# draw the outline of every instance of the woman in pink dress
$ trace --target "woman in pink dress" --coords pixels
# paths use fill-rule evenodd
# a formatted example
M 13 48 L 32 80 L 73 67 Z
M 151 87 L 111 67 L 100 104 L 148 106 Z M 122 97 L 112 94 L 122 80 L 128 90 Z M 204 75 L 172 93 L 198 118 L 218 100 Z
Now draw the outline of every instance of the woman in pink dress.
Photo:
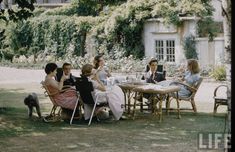
M 60 82 L 57 82 L 55 79 L 55 78 L 57 71 L 57 65 L 54 63 L 48 63 L 45 68 L 46 75 L 45 80 L 45 84 L 47 87 L 51 95 L 52 93 L 53 97 L 53 98 L 57 105 L 62 106 L 60 107 L 72 110 L 74 109 L 77 99 L 78 99 L 76 90 L 72 88 L 66 89 L 67 90 L 62 90 L 64 81 L 67 79 L 65 75 L 62 76 Z

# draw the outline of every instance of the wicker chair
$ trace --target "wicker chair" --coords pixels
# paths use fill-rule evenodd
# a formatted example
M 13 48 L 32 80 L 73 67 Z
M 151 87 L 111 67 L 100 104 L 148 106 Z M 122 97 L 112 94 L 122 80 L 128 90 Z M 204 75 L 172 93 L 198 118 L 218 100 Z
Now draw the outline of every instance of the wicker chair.
M 187 101 L 191 103 L 192 107 L 192 109 L 185 109 L 188 110 L 193 110 L 196 114 L 197 112 L 197 110 L 194 98 L 196 94 L 198 89 L 200 86 L 202 82 L 203 78 L 200 78 L 194 86 L 190 86 L 184 83 L 178 82 L 177 83 L 182 85 L 188 88 L 192 93 L 189 97 L 184 97 L 178 96 L 179 101 Z M 172 99 L 176 99 L 176 96 L 172 95 L 170 95 L 167 100 L 166 102 L 166 106 L 167 112 L 168 113 L 170 109 L 170 101 L 171 103 Z M 184 109 L 179 109 L 182 110 Z
M 228 101 L 227 97 L 222 97 L 218 96 L 218 92 L 221 91 L 222 88 L 225 88 L 227 93 L 228 87 L 227 85 L 219 85 L 214 91 L 214 98 L 213 96 L 214 100 L 214 109 L 213 113 L 216 114 L 218 106 L 223 105 L 228 106 Z

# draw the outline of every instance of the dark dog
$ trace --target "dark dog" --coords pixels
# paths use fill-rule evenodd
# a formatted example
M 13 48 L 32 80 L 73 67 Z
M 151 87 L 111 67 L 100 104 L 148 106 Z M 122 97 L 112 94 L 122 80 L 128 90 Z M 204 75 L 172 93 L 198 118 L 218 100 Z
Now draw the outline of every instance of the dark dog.
M 29 117 L 31 118 L 32 116 L 33 111 L 33 107 L 35 107 L 38 115 L 39 117 L 40 118 L 41 118 L 41 114 L 40 110 L 39 101 L 36 93 L 33 93 L 29 94 L 26 98 L 25 96 L 24 103 L 24 104 L 28 106 L 29 111 L 28 112 Z

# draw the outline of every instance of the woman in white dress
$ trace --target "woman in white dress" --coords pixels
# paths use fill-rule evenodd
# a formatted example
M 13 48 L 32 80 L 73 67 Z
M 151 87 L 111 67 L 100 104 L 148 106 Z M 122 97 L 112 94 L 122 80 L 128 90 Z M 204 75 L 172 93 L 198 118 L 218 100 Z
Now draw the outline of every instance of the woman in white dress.
M 112 90 L 106 88 L 100 80 L 96 74 L 96 71 L 93 70 L 93 66 L 91 64 L 87 64 L 82 67 L 82 77 L 87 77 L 88 81 L 92 82 L 92 83 L 94 90 L 93 92 L 92 90 L 92 96 L 94 100 L 94 102 L 97 96 L 100 92 L 105 92 L 101 98 L 101 99 L 99 98 L 98 102 L 108 102 L 110 110 L 111 110 L 114 116 L 115 120 L 119 120 L 121 117 L 123 113 L 124 109 L 124 95 L 120 87 L 116 86 L 114 86 L 110 89 Z M 85 120 L 89 119 L 90 118 L 93 107 L 93 106 L 86 104 L 84 104 L 84 114 Z M 98 113 L 98 107 L 96 110 L 96 113 Z
M 96 69 L 96 74 L 100 81 L 105 85 L 107 85 L 107 78 L 111 76 L 110 72 L 108 68 L 108 67 L 105 66 L 105 62 L 102 56 L 103 55 L 98 55 L 94 57 L 94 61 L 93 62 L 95 71 Z

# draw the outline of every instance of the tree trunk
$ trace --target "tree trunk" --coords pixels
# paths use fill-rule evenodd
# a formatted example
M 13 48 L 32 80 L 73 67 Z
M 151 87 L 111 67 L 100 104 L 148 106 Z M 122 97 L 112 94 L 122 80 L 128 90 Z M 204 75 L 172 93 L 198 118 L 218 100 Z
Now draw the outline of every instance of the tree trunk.
M 9 5 L 8 0 L 3 0 L 3 3 L 4 9 L 8 9 L 9 7 Z
M 224 39 L 225 53 L 225 57 L 226 73 L 226 77 L 228 88 L 227 96 L 228 98 L 228 122 L 226 127 L 227 129 L 227 133 L 231 133 L 231 0 L 222 0 L 222 14 L 224 17 L 223 25 L 224 31 Z
M 87 37 L 86 32 L 87 31 L 83 32 L 82 31 L 81 42 L 81 56 L 84 57 L 86 53 L 85 47 L 86 43 L 86 35 Z

